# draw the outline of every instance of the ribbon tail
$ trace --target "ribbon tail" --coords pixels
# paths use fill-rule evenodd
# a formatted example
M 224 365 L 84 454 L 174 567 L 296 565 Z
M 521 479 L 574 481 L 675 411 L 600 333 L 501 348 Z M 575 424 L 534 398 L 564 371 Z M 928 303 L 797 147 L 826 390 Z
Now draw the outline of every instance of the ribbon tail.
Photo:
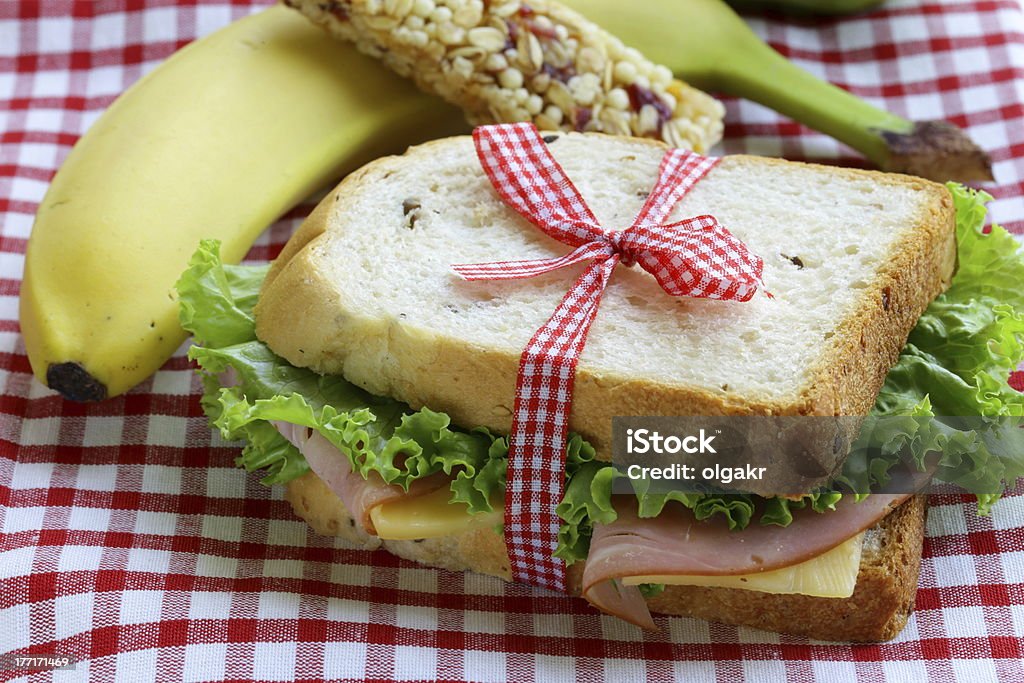
M 576 366 L 609 279 L 620 258 L 615 256 L 589 265 L 544 325 L 538 329 L 521 356 L 510 438 L 505 514 L 505 534 L 514 576 L 534 584 L 561 591 L 565 590 L 564 563 L 553 555 L 558 545 L 559 517 L 553 512 L 563 496 L 565 473 L 565 453 Z
M 525 279 L 573 265 L 588 259 L 611 256 L 612 250 L 606 243 L 586 243 L 564 256 L 548 259 L 492 262 L 476 264 L 459 264 L 451 266 L 453 272 L 466 281 Z

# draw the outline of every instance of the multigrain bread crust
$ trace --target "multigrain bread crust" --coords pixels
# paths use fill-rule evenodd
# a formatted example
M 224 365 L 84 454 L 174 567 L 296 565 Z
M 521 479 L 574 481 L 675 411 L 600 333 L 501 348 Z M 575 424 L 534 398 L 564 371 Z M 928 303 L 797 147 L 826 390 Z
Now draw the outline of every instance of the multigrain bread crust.
M 930 302 L 947 287 L 955 268 L 955 224 L 951 197 L 943 186 L 916 178 L 868 171 L 816 166 L 750 156 L 726 156 L 705 183 L 717 173 L 803 169 L 841 180 L 898 188 L 922 200 L 905 233 L 860 285 L 856 302 L 821 343 L 821 352 L 807 371 L 808 379 L 792 396 L 767 397 L 727 391 L 728 387 L 667 383 L 655 377 L 591 373 L 584 357 L 576 376 L 570 428 L 594 443 L 600 459 L 608 459 L 612 417 L 619 415 L 864 415 L 870 410 L 913 325 Z M 518 349 L 470 343 L 442 335 L 409 335 L 394 323 L 367 334 L 346 329 L 354 314 L 346 293 L 339 291 L 324 254 L 344 239 L 343 230 L 374 230 L 373 225 L 344 226 L 342 218 L 353 208 L 354 198 L 373 189 L 409 164 L 443 154 L 449 138 L 411 149 L 405 156 L 380 159 L 347 178 L 311 214 L 275 262 L 267 278 L 256 311 L 258 336 L 291 363 L 327 374 L 340 374 L 372 391 L 393 396 L 417 408 L 425 406 L 448 413 L 457 425 L 482 425 L 507 434 L 511 424 L 511 406 L 519 360 Z M 383 350 L 350 358 L 351 351 L 375 333 Z M 630 139 L 635 149 L 665 149 L 656 142 Z M 387 277 L 401 278 L 403 273 L 388 273 Z
M 830 641 L 878 642 L 893 639 L 904 627 L 913 607 L 916 593 L 926 512 L 926 496 L 914 496 L 867 532 L 854 594 L 845 600 L 801 595 L 778 595 L 738 589 L 673 586 L 647 601 L 652 611 L 663 614 L 693 617 Z M 511 580 L 510 565 L 502 536 L 491 528 L 477 528 L 458 535 L 418 541 L 387 541 L 368 535 L 357 527 L 342 503 L 315 474 L 309 473 L 287 485 L 286 496 L 296 513 L 320 534 L 340 537 L 367 549 L 383 548 L 400 557 L 429 566 L 456 571 L 472 571 Z M 583 563 L 569 567 L 570 591 L 578 595 Z

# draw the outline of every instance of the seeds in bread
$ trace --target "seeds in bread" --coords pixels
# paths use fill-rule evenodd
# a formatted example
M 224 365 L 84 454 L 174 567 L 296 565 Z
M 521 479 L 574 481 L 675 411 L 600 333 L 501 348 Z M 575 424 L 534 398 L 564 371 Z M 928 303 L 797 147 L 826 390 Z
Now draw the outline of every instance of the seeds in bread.
M 607 456 L 613 415 L 768 414 L 866 415 L 909 332 L 928 303 L 948 285 L 956 256 L 952 201 L 945 187 L 915 178 L 741 156 L 726 157 L 677 207 L 671 220 L 710 212 L 765 261 L 764 280 L 774 299 L 759 295 L 745 303 L 669 297 L 639 268 L 616 269 L 579 364 L 570 426 Z M 273 266 L 256 309 L 257 335 L 291 363 L 325 374 L 340 374 L 369 391 L 448 413 L 457 425 L 486 427 L 508 433 L 519 355 L 534 331 L 546 320 L 578 274 L 578 267 L 520 281 L 466 283 L 451 274 L 450 264 L 553 257 L 569 250 L 505 207 L 479 168 L 470 138 L 453 138 L 414 148 L 405 155 L 378 160 L 344 181 L 312 214 Z M 607 230 L 628 226 L 654 182 L 664 147 L 651 141 L 570 133 L 556 138 L 550 148 Z
M 651 611 L 664 614 L 688 616 L 833 641 L 882 641 L 892 639 L 902 630 L 913 607 L 918 578 L 926 510 L 925 495 L 910 499 L 866 533 L 854 595 L 844 599 L 824 598 L 801 595 L 779 595 L 736 589 L 668 585 L 664 592 L 648 600 Z M 336 535 L 367 549 L 383 548 L 400 557 L 429 566 L 458 571 L 472 571 L 512 580 L 503 537 L 493 529 L 477 529 L 455 536 L 417 541 L 390 541 L 355 535 L 343 504 L 314 473 L 309 473 L 287 484 L 286 497 L 296 513 L 320 533 Z M 569 567 L 570 590 L 578 595 L 582 562 Z
M 674 78 L 668 68 L 656 65 L 578 13 L 554 0 L 505 0 L 490 2 L 467 0 L 285 0 L 290 5 L 339 38 L 355 43 L 362 52 L 380 59 L 402 76 L 413 78 L 419 87 L 464 109 L 471 124 L 532 121 L 542 130 L 590 131 L 655 138 L 676 146 L 704 152 L 722 137 L 724 108 L 714 98 Z

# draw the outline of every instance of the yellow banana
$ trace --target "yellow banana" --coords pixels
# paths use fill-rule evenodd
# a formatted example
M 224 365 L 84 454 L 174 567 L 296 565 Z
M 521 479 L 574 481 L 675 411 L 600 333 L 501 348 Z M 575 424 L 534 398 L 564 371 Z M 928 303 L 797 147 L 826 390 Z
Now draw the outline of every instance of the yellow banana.
M 411 84 L 349 46 L 332 39 L 295 12 L 275 6 L 187 46 L 123 94 L 76 144 L 42 200 L 28 245 L 20 311 L 21 327 L 34 375 L 71 400 L 97 400 L 122 393 L 151 375 L 184 340 L 171 290 L 201 238 L 220 238 L 224 259 L 237 263 L 268 223 L 322 185 L 374 157 L 426 139 L 462 130 L 462 115 L 439 100 L 419 93 Z

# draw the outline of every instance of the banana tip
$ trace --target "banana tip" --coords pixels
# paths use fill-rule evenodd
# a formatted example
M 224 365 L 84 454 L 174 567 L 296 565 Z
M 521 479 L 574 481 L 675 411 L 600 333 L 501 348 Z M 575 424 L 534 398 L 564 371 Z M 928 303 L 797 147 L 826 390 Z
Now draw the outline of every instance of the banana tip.
M 108 394 L 106 386 L 90 374 L 80 364 L 73 362 L 65 362 L 49 365 L 46 374 L 46 382 L 48 387 L 58 392 L 66 399 L 81 402 L 92 402 L 105 400 Z

